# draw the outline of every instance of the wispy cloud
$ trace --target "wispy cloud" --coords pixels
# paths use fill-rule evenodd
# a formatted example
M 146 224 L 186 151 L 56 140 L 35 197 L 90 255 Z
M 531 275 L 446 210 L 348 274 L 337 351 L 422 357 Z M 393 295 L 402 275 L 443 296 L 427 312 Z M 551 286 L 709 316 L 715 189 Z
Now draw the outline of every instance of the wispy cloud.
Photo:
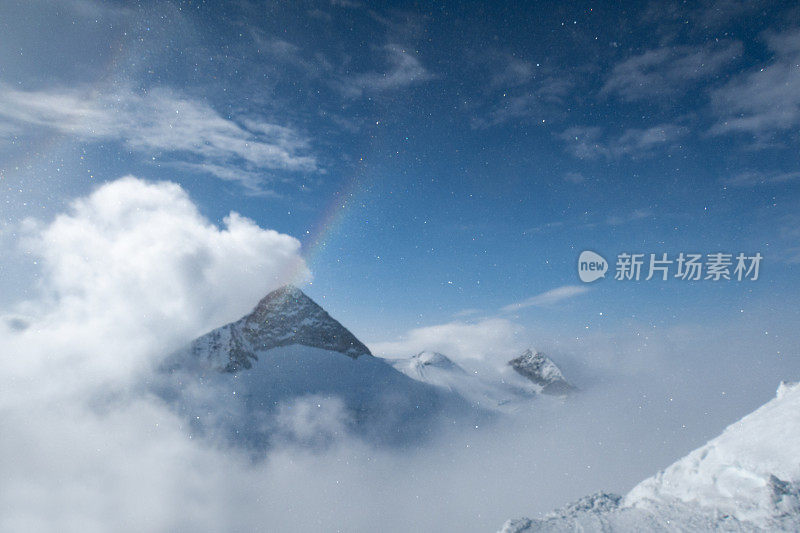
M 761 67 L 736 77 L 726 85 L 711 93 L 712 105 L 719 119 L 711 130 L 712 134 L 748 133 L 760 137 L 767 137 L 776 132 L 789 130 L 800 125 L 800 37 L 800 27 L 778 34 L 769 34 L 765 36 L 766 43 L 775 55 L 773 61 L 765 67 Z
M 531 307 L 549 306 L 574 297 L 587 292 L 589 289 L 583 286 L 569 285 L 555 288 L 522 301 L 502 307 L 501 311 L 506 312 L 513 312 L 524 308 Z
M 482 312 L 478 309 L 472 308 L 467 308 L 469 309 L 464 309 L 454 313 L 453 317 L 459 318 L 473 316 L 481 313 Z
M 783 183 L 798 180 L 800 180 L 800 171 L 776 173 L 767 173 L 756 171 L 747 171 L 738 174 L 732 177 L 721 180 L 724 185 L 735 187 L 751 187 L 761 185 L 766 185 Z
M 614 159 L 622 157 L 629 157 L 634 158 L 651 156 L 657 149 L 665 149 L 673 147 L 676 142 L 689 133 L 687 128 L 674 123 L 664 123 L 647 128 L 629 128 L 616 136 L 608 136 L 602 128 L 594 126 L 577 126 L 569 128 L 560 134 L 559 138 L 566 142 L 568 151 L 580 159 L 595 159 L 599 158 Z
M 491 75 L 490 86 L 494 88 L 501 87 L 511 87 L 525 84 L 533 78 L 536 67 L 533 63 L 518 58 L 511 54 L 503 54 L 501 57 L 493 56 L 492 61 L 495 66 L 498 62 L 503 65 L 499 70 L 495 70 Z
M 416 48 L 403 44 L 418 42 L 422 37 L 426 23 L 426 17 L 410 11 L 394 10 L 383 12 L 367 8 L 366 4 L 350 0 L 336 0 L 331 3 L 332 11 L 312 10 L 316 18 L 335 32 L 333 12 L 345 10 L 359 10 L 370 20 L 369 25 L 380 27 L 385 36 L 373 45 L 357 50 L 332 47 L 320 51 L 319 47 L 305 46 L 298 41 L 287 40 L 283 34 L 269 33 L 259 27 L 245 21 L 241 23 L 247 27 L 258 52 L 268 59 L 264 68 L 271 69 L 274 77 L 295 84 L 312 81 L 321 84 L 335 92 L 334 96 L 348 100 L 391 93 L 435 79 L 436 75 L 426 68 Z M 324 116 L 333 117 L 333 113 L 328 109 Z M 370 65 L 359 69 L 353 65 Z
M 356 98 L 365 94 L 386 92 L 407 87 L 433 79 L 433 75 L 424 67 L 414 51 L 395 44 L 388 44 L 382 47 L 387 65 L 386 71 L 380 72 L 366 72 L 342 77 L 334 83 L 344 96 L 351 98 Z
M 618 226 L 647 219 L 656 219 L 657 215 L 649 208 L 638 208 L 631 211 L 623 213 L 617 212 L 605 215 L 596 213 L 584 212 L 568 222 L 561 220 L 553 221 L 541 224 L 525 230 L 522 235 L 540 235 L 562 230 L 564 231 L 581 232 L 589 229 L 600 228 L 606 226 Z M 662 213 L 660 216 L 669 216 Z
M 618 96 L 625 100 L 639 100 L 649 98 L 653 96 L 674 94 L 683 90 L 697 82 L 711 78 L 741 55 L 743 48 L 740 42 L 727 41 L 700 46 L 675 46 L 652 49 L 624 60 L 613 67 L 609 77 L 601 90 L 601 94 Z
M 328 58 L 322 52 L 306 50 L 296 44 L 279 37 L 266 33 L 258 27 L 249 27 L 250 35 L 258 53 L 269 59 L 263 66 L 271 71 L 271 75 L 277 79 L 286 77 L 290 77 L 297 82 L 297 74 L 310 79 L 315 79 L 332 76 L 334 68 Z
M 564 176 L 564 181 L 571 183 L 578 184 L 585 182 L 585 177 L 581 173 L 577 172 L 567 172 Z
M 265 37 L 260 31 L 253 29 L 253 38 L 259 47 L 259 51 L 266 53 L 278 59 L 295 58 L 300 51 L 298 46 L 282 39 Z
M 224 181 L 238 183 L 241 187 L 245 189 L 245 193 L 250 196 L 273 197 L 280 197 L 279 194 L 271 189 L 270 185 L 273 180 L 263 172 L 248 170 L 229 165 L 228 166 L 211 163 L 199 163 L 177 162 L 172 165 L 180 169 L 207 174 Z
M 110 2 L 103 2 L 92 0 L 63 0 L 59 5 L 73 10 L 80 15 L 95 18 L 102 17 L 104 18 L 130 16 L 133 12 L 133 8 L 129 7 L 122 3 Z
M 573 86 L 571 81 L 565 78 L 547 75 L 526 77 L 529 64 L 517 61 L 514 67 L 493 74 L 488 87 L 493 88 L 511 86 L 509 90 L 503 91 L 498 101 L 494 102 L 482 116 L 475 117 L 472 121 L 472 127 L 482 128 L 495 126 L 516 120 L 531 120 L 544 123 L 560 116 Z
M 687 34 L 705 38 L 710 30 L 719 33 L 724 29 L 728 29 L 731 24 L 739 24 L 743 22 L 742 18 L 748 16 L 758 16 L 770 3 L 764 0 L 712 0 L 704 2 L 685 2 L 681 0 L 651 0 L 641 16 L 642 21 L 651 25 L 651 31 L 658 36 L 660 42 L 669 43 L 679 39 L 682 34 Z
M 512 120 L 524 118 L 537 119 L 544 122 L 553 118 L 564 103 L 572 87 L 571 83 L 566 80 L 554 78 L 548 78 L 540 83 L 529 92 L 523 94 L 502 99 L 489 114 L 489 118 L 485 121 L 485 125 L 495 125 L 504 123 Z
M 116 141 L 141 154 L 168 154 L 180 161 L 193 164 L 199 161 L 209 169 L 219 170 L 229 165 L 248 165 L 257 170 L 278 170 L 294 172 L 319 172 L 317 160 L 311 153 L 309 140 L 291 128 L 255 118 L 238 120 L 223 116 L 206 102 L 189 98 L 165 88 L 145 92 L 121 91 L 100 94 L 67 88 L 27 91 L 0 84 L 0 127 L 13 128 L 20 132 L 36 128 L 50 129 L 71 136 L 82 142 Z M 253 180 L 237 179 L 244 184 L 255 185 Z M 233 179 L 233 171 L 229 171 L 224 179 Z M 211 172 L 220 177 L 221 172 Z
M 771 252 L 775 259 L 793 265 L 800 264 L 800 205 L 796 202 L 791 202 L 786 205 L 783 213 L 776 214 L 773 207 L 758 214 L 761 220 L 768 220 L 772 230 L 769 235 Z
M 637 209 L 623 216 L 618 214 L 609 216 L 605 221 L 609 225 L 616 226 L 625 224 L 639 220 L 652 217 L 654 216 L 653 212 L 649 209 Z
M 703 28 L 719 28 L 736 19 L 752 11 L 756 11 L 763 8 L 764 4 L 763 0 L 716 0 L 698 7 L 698 13 L 697 17 Z
M 532 227 L 523 231 L 523 235 L 537 235 L 546 233 L 555 230 L 563 228 L 567 225 L 563 220 L 549 222 Z
M 331 0 L 331 5 L 335 7 L 341 7 L 345 8 L 352 9 L 363 7 L 363 3 L 353 0 Z

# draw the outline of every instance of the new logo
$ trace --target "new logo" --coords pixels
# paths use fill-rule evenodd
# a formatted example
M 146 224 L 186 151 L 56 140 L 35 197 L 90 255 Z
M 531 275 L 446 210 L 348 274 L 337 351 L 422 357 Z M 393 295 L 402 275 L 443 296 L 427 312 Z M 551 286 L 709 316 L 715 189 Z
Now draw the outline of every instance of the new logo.
M 578 272 L 580 280 L 585 283 L 589 283 L 605 276 L 608 269 L 608 263 L 604 258 L 595 252 L 586 250 L 581 253 L 578 260 Z

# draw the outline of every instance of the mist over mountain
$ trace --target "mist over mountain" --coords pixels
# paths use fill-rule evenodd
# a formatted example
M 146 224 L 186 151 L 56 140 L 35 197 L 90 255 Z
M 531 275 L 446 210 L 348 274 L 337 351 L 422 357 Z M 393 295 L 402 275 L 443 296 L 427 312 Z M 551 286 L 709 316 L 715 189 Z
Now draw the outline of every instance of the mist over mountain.
M 379 332 L 376 339 L 359 339 L 345 331 L 369 331 L 368 317 L 340 323 L 291 289 L 278 289 L 289 273 L 307 272 L 299 241 L 233 213 L 218 226 L 202 215 L 182 186 L 129 177 L 105 184 L 51 219 L 31 221 L 25 228 L 30 255 L 41 267 L 40 291 L 0 316 L 0 472 L 0 531 L 254 531 L 266 527 L 279 531 L 493 531 L 510 517 L 529 516 L 532 524 L 571 501 L 567 514 L 621 508 L 621 512 L 583 516 L 580 520 L 622 520 L 625 515 L 673 519 L 674 514 L 703 517 L 699 525 L 736 525 L 767 524 L 770 529 L 794 530 L 796 408 L 779 409 L 706 448 L 701 445 L 765 400 L 778 380 L 796 375 L 796 322 L 769 303 L 755 316 L 737 309 L 714 325 L 658 326 L 635 320 L 615 330 L 559 324 L 556 310 L 536 310 L 543 323 L 523 326 L 515 318 L 469 315 L 438 325 L 429 321 L 396 336 Z M 557 375 L 543 358 L 550 358 L 566 381 L 580 388 L 572 394 L 544 395 L 541 380 Z M 528 346 L 543 347 L 540 358 L 531 353 L 526 377 L 510 365 Z M 633 493 L 633 486 L 674 462 L 672 466 Z M 340 285 L 330 289 L 368 306 Z M 391 354 L 391 361 L 364 353 L 364 340 L 372 353 Z M 647 515 L 649 504 L 670 512 Z M 328 311 L 350 317 L 338 303 Z M 781 398 L 795 397 L 789 386 Z
M 298 288 L 284 285 L 263 297 L 250 314 L 203 335 L 166 359 L 154 388 L 188 424 L 192 436 L 249 450 L 255 459 L 277 446 L 322 451 L 353 437 L 371 446 L 412 450 L 459 435 L 456 429 L 498 424 L 498 428 L 540 411 L 544 417 L 559 417 L 571 400 L 584 394 L 570 383 L 552 359 L 540 352 L 525 350 L 494 374 L 469 371 L 443 353 L 428 350 L 403 358 L 376 358 L 361 341 Z M 784 445 L 786 438 L 800 440 L 798 416 L 798 385 L 782 385 L 775 400 L 733 425 L 719 436 L 651 478 L 646 479 L 623 497 L 610 492 L 596 492 L 539 518 L 508 519 L 501 532 L 601 530 L 612 531 L 651 530 L 655 531 L 724 529 L 729 531 L 792 530 L 800 525 L 800 474 L 794 461 L 795 452 Z
M 385 359 L 374 357 L 367 346 L 297 287 L 288 284 L 273 291 L 260 300 L 252 312 L 236 321 L 208 332 L 166 359 L 160 379 L 155 380 L 155 390 L 178 410 L 198 435 L 225 440 L 257 449 L 268 447 L 279 438 L 321 445 L 338 435 L 352 433 L 378 443 L 410 443 L 434 432 L 443 418 L 459 426 L 487 422 L 506 412 L 535 409 L 538 394 L 562 394 L 572 390 L 555 363 L 544 355 L 527 351 L 508 364 L 516 371 L 485 375 L 467 371 L 442 353 L 425 351 L 407 358 Z M 285 424 L 292 414 L 298 414 L 318 433 Z
M 158 388 L 160 394 L 174 404 L 200 434 L 259 448 L 267 446 L 278 437 L 306 441 L 314 433 L 284 424 L 292 413 L 301 413 L 310 427 L 320 429 L 322 434 L 312 437 L 313 443 L 324 442 L 338 434 L 352 432 L 376 442 L 395 443 L 409 442 L 430 432 L 442 416 L 461 423 L 488 416 L 479 405 L 475 410 L 457 392 L 409 377 L 382 359 L 374 357 L 363 343 L 295 286 L 284 286 L 266 295 L 249 315 L 205 334 L 167 359 Z
M 562 395 L 575 389 L 564 380 L 561 370 L 547 356 L 537 353 L 534 360 L 531 350 L 526 350 L 523 354 L 509 362 L 508 366 L 517 372 L 504 372 L 505 368 L 501 368 L 496 372 L 468 371 L 442 353 L 430 351 L 424 351 L 407 358 L 392 358 L 387 360 L 393 367 L 414 379 L 455 393 L 466 399 L 476 408 L 488 409 L 495 412 L 511 412 L 522 409 L 536 409 L 535 400 L 539 394 Z

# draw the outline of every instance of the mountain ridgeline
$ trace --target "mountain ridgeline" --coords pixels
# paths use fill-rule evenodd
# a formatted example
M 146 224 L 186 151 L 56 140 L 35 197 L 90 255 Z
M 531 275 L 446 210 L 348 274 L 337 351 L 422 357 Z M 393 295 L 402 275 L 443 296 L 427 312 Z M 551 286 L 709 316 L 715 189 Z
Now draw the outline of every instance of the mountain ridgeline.
M 444 418 L 456 424 L 483 421 L 503 411 L 530 408 L 530 400 L 541 393 L 564 394 L 572 389 L 554 363 L 541 354 L 526 353 L 511 361 L 509 370 L 494 380 L 469 372 L 441 353 L 425 352 L 403 359 L 386 359 L 373 356 L 368 347 L 300 290 L 290 284 L 269 293 L 245 317 L 205 334 L 168 358 L 157 389 L 187 420 L 195 433 L 223 438 L 254 447 L 269 446 L 277 437 L 295 439 L 298 427 L 312 427 L 335 433 L 357 434 L 378 442 L 399 443 L 417 442 Z M 305 418 L 299 422 L 291 418 L 296 414 Z M 303 440 L 311 434 L 301 431 Z M 331 420 L 340 424 L 332 429 Z
M 264 449 L 280 442 L 323 444 L 345 434 L 354 435 L 379 444 L 402 445 L 419 442 L 442 417 L 453 420 L 483 420 L 486 413 L 474 409 L 457 394 L 413 379 L 398 371 L 383 359 L 374 357 L 363 343 L 298 288 L 286 285 L 270 293 L 260 301 L 252 312 L 238 320 L 205 334 L 169 357 L 155 388 L 188 422 L 193 433 L 255 449 Z

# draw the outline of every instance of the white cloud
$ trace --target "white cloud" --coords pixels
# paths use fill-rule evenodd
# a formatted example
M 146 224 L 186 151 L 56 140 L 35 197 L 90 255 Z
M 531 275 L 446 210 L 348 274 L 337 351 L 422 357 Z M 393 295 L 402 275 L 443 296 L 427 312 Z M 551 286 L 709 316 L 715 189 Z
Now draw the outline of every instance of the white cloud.
M 268 526 L 277 531 L 486 531 L 519 514 L 550 510 L 595 489 L 624 491 L 751 408 L 752 395 L 797 370 L 795 359 L 773 357 L 796 346 L 795 322 L 770 305 L 722 328 L 655 329 L 649 324 L 627 324 L 618 336 L 562 324 L 540 324 L 537 336 L 560 361 L 574 361 L 564 372 L 584 368 L 583 392 L 566 402 L 542 397 L 505 419 L 468 426 L 448 417 L 424 445 L 387 450 L 339 435 L 350 421 L 335 398 L 305 398 L 278 408 L 278 430 L 302 440 L 336 439 L 325 452 L 278 446 L 259 459 L 208 436 L 202 437 L 173 409 L 136 386 L 151 375 L 139 368 L 158 361 L 172 345 L 247 309 L 260 294 L 297 267 L 298 242 L 233 215 L 222 229 L 207 222 L 178 185 L 125 178 L 102 187 L 50 222 L 28 222 L 28 242 L 44 264 L 41 300 L 25 307 L 27 329 L 9 328 L 0 320 L 0 530 L 25 532 L 252 531 Z M 411 331 L 403 340 L 383 346 L 403 356 L 426 347 L 481 364 L 493 359 L 507 368 L 506 357 L 529 345 L 526 331 L 509 320 L 493 319 L 471 324 L 459 322 Z M 769 323 L 770 337 L 763 339 L 763 323 Z
M 524 308 L 531 307 L 549 306 L 585 293 L 589 290 L 587 287 L 581 286 L 568 285 L 559 287 L 534 296 L 520 302 L 508 305 L 502 308 L 502 312 L 513 312 Z
M 723 42 L 699 46 L 674 46 L 648 50 L 641 54 L 629 58 L 614 66 L 608 79 L 601 90 L 601 94 L 610 94 L 617 95 L 626 100 L 638 100 L 660 95 L 669 95 L 685 89 L 696 82 L 711 78 L 741 55 L 743 47 L 739 42 Z
M 96 93 L 85 90 L 59 88 L 26 92 L 0 83 L 0 127 L 15 127 L 19 131 L 32 127 L 47 128 L 72 136 L 83 142 L 115 141 L 122 142 L 131 149 L 148 155 L 165 153 L 189 163 L 199 160 L 218 166 L 246 164 L 256 169 L 279 170 L 297 172 L 314 172 L 319 170 L 316 159 L 310 152 L 309 140 L 292 129 L 263 120 L 248 119 L 239 121 L 222 116 L 206 102 L 189 98 L 163 88 L 141 93 L 125 90 L 109 93 Z
M 352 415 L 347 409 L 343 400 L 337 397 L 330 397 L 319 395 L 309 395 L 290 400 L 279 405 L 275 417 L 276 428 L 282 438 L 286 439 L 291 443 L 302 443 L 308 445 L 321 445 L 328 444 L 338 438 L 344 437 L 347 433 L 348 424 L 352 424 Z
M 505 318 L 490 318 L 474 323 L 457 321 L 444 324 L 413 329 L 397 341 L 371 343 L 369 347 L 377 355 L 392 357 L 407 357 L 425 350 L 439 351 L 454 360 L 477 359 L 484 359 L 498 356 L 504 361 L 527 346 L 523 328 Z
M 32 325 L 23 335 L 35 336 L 44 323 L 53 334 L 52 342 L 58 343 L 61 333 L 77 344 L 75 348 L 103 354 L 91 360 L 105 368 L 107 374 L 120 374 L 144 363 L 135 357 L 155 346 L 167 351 L 209 329 L 238 318 L 254 306 L 259 296 L 297 276 L 307 276 L 307 269 L 299 255 L 300 243 L 294 238 L 258 227 L 254 222 L 235 213 L 228 214 L 221 229 L 207 221 L 180 187 L 172 183 L 150 183 L 129 176 L 104 185 L 87 197 L 73 201 L 68 212 L 57 216 L 51 223 L 25 220 L 21 246 L 39 262 L 43 273 L 41 302 L 25 304 L 20 311 L 32 317 Z M 112 347 L 119 345 L 140 347 L 126 355 Z
M 224 530 L 231 524 L 224 510 L 234 486 L 217 493 L 215 489 L 235 470 L 240 481 L 247 477 L 249 459 L 230 449 L 221 454 L 213 445 L 192 438 L 187 423 L 160 401 L 141 391 L 138 384 L 164 356 L 196 335 L 246 313 L 263 293 L 307 271 L 299 254 L 298 240 L 263 228 L 232 212 L 221 229 L 204 219 L 183 189 L 173 183 L 150 183 L 129 177 L 105 184 L 51 221 L 26 221 L 17 233 L 26 235 L 19 244 L 43 265 L 39 298 L 17 307 L 9 320 L 0 320 L 0 414 L 4 427 L 0 447 L 0 531 L 127 531 Z
M 712 104 L 718 116 L 718 120 L 711 130 L 712 134 L 748 133 L 761 137 L 768 137 L 772 134 L 796 128 L 800 123 L 800 38 L 800 29 L 795 28 L 779 34 L 768 34 L 765 38 L 767 44 L 774 54 L 774 59 L 770 64 L 738 76 L 722 87 L 711 93 Z

